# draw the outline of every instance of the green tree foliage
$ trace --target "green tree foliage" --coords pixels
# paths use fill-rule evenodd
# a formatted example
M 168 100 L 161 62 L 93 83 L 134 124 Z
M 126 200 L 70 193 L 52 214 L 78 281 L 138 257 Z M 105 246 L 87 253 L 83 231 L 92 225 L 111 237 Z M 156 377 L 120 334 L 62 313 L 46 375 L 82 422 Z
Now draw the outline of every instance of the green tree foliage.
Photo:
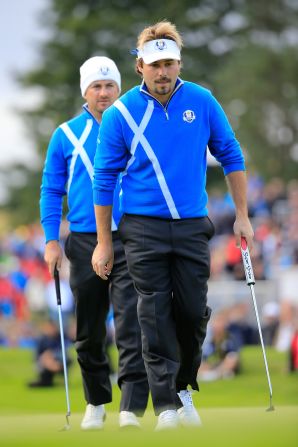
M 247 154 L 250 168 L 255 168 L 267 179 L 274 176 L 278 176 L 285 180 L 297 178 L 298 164 L 298 48 L 298 2 L 287 0 L 282 1 L 276 0 L 270 2 L 270 8 L 267 2 L 249 1 L 243 3 L 243 7 L 241 11 L 247 19 L 247 30 L 239 39 L 235 48 L 226 60 L 224 66 L 214 74 L 213 80 L 217 92 L 229 115 L 238 137 Z
M 39 105 L 30 110 L 24 111 L 23 115 L 42 160 L 44 159 L 49 138 L 55 127 L 79 111 L 82 103 L 79 87 L 79 66 L 88 58 L 94 55 L 107 55 L 116 61 L 122 74 L 123 92 L 140 81 L 134 70 L 134 59 L 128 51 L 135 47 L 138 33 L 147 25 L 166 18 L 176 24 L 184 39 L 182 78 L 207 86 L 215 93 L 227 112 L 239 139 L 247 152 L 249 163 L 267 177 L 278 175 L 286 179 L 294 177 L 297 171 L 298 147 L 297 143 L 298 119 L 297 85 L 298 61 L 297 2 L 293 0 L 272 0 L 268 3 L 257 0 L 162 0 L 62 0 L 52 0 L 40 20 L 49 31 L 49 38 L 40 47 L 40 65 L 24 75 L 20 80 L 24 88 L 38 87 L 42 94 L 42 99 Z M 38 202 L 41 165 L 28 173 L 27 187 L 12 190 L 9 207 L 18 222 L 28 222 L 39 215 Z

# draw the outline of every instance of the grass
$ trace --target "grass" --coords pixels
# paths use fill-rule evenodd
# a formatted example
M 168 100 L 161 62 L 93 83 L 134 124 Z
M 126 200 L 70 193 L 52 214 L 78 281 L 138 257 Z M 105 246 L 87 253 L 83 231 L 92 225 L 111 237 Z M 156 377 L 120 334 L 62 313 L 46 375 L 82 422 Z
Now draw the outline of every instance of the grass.
M 51 389 L 28 389 L 25 383 L 34 377 L 33 357 L 31 351 L 0 349 L 0 446 L 38 446 L 73 447 L 85 445 L 89 447 L 98 446 L 155 446 L 185 446 L 191 443 L 201 445 L 207 442 L 209 447 L 218 446 L 240 447 L 253 446 L 280 446 L 284 447 L 298 445 L 298 374 L 288 374 L 286 355 L 267 349 L 268 360 L 273 389 L 273 401 L 276 411 L 272 412 L 265 411 L 269 404 L 269 390 L 261 350 L 258 346 L 244 349 L 242 354 L 243 372 L 234 379 L 200 384 L 201 392 L 193 394 L 195 403 L 200 412 L 204 424 L 201 429 L 180 429 L 174 432 L 154 433 L 155 418 L 153 414 L 151 401 L 142 423 L 142 431 L 118 431 L 118 410 L 120 395 L 117 385 L 113 387 L 113 402 L 107 405 L 108 416 L 104 431 L 100 432 L 82 432 L 79 427 L 85 405 L 83 396 L 79 369 L 75 362 L 70 372 L 69 383 L 72 414 L 70 418 L 71 430 L 64 432 L 59 431 L 65 424 L 66 405 L 63 378 L 57 378 L 57 386 Z

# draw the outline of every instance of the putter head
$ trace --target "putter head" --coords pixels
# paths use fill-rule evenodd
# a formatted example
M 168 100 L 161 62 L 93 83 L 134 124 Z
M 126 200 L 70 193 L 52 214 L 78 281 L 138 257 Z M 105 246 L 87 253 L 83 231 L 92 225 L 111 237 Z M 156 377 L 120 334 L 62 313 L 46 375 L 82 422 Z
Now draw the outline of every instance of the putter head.
M 275 410 L 275 409 L 272 403 L 272 397 L 270 394 L 270 405 L 268 409 L 265 411 L 270 412 Z
M 66 431 L 70 430 L 71 426 L 70 427 L 69 419 L 70 413 L 67 413 L 66 416 L 66 422 L 65 426 L 59 431 Z

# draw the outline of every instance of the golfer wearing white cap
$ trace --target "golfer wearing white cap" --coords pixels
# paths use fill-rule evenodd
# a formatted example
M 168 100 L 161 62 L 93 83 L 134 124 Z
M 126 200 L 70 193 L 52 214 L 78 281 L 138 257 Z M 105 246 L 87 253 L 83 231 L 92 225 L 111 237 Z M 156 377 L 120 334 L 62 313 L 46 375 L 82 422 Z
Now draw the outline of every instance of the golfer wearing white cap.
M 174 25 L 165 21 L 143 29 L 138 39 L 136 69 L 143 79 L 141 86 L 133 88 L 118 100 L 104 115 L 94 165 L 94 199 L 99 241 L 92 258 L 93 269 L 105 280 L 113 265 L 113 250 L 110 233 L 111 205 L 118 174 L 122 171 L 120 207 L 123 213 L 119 228 L 120 237 L 124 244 L 129 269 L 139 295 L 138 313 L 142 334 L 143 353 L 155 412 L 158 417 L 157 430 L 175 428 L 179 424 L 197 426 L 202 422 L 194 406 L 188 386 L 198 391 L 197 373 L 201 360 L 201 351 L 211 310 L 207 305 L 207 286 L 210 270 L 208 242 L 215 230 L 208 217 L 206 185 L 206 169 L 207 147 L 222 166 L 232 193 L 236 209 L 234 229 L 238 246 L 242 235 L 252 244 L 253 231 L 247 215 L 245 166 L 242 152 L 224 112 L 219 104 L 209 91 L 199 85 L 179 79 L 182 40 Z
M 149 388 L 141 351 L 140 327 L 137 318 L 137 296 L 131 279 L 128 273 L 124 250 L 117 231 L 117 225 L 120 218 L 118 196 L 116 192 L 113 210 L 112 237 L 115 254 L 115 263 L 108 282 L 104 281 L 94 273 L 91 263 L 91 258 L 97 239 L 92 193 L 93 162 L 98 134 L 103 112 L 118 98 L 121 87 L 121 78 L 117 66 L 111 59 L 101 56 L 89 58 L 80 68 L 80 83 L 82 96 L 88 101 L 83 107 L 83 112 L 74 118 L 58 127 L 51 138 L 44 167 L 40 199 L 41 220 L 46 238 L 45 258 L 52 276 L 55 267 L 60 268 L 63 254 L 59 239 L 63 196 L 68 194 L 68 216 L 70 232 L 65 244 L 65 252 L 70 262 L 70 284 L 76 303 L 76 312 L 77 328 L 75 346 L 81 371 L 87 408 L 81 427 L 85 430 L 102 428 L 105 416 L 104 404 L 110 402 L 112 398 L 108 364 L 105 352 L 106 319 L 109 308 L 109 290 L 114 312 L 116 341 L 119 352 L 119 368 L 118 383 L 121 390 L 120 416 L 119 421 L 121 427 L 130 426 L 140 426 L 136 416 L 142 416 L 147 404 Z

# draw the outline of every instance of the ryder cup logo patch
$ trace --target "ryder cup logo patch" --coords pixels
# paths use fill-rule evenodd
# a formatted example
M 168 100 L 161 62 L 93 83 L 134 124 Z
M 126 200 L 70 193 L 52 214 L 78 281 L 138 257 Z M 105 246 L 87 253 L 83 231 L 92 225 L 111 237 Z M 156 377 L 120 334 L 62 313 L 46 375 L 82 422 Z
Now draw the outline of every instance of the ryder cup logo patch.
M 183 119 L 185 122 L 192 123 L 195 119 L 196 118 L 195 113 L 191 110 L 187 110 L 183 112 Z
M 100 71 L 103 76 L 106 76 L 109 72 L 109 68 L 106 66 L 104 66 L 100 68 Z
M 156 49 L 160 50 L 161 51 L 167 48 L 167 46 L 164 40 L 158 40 L 155 44 Z

